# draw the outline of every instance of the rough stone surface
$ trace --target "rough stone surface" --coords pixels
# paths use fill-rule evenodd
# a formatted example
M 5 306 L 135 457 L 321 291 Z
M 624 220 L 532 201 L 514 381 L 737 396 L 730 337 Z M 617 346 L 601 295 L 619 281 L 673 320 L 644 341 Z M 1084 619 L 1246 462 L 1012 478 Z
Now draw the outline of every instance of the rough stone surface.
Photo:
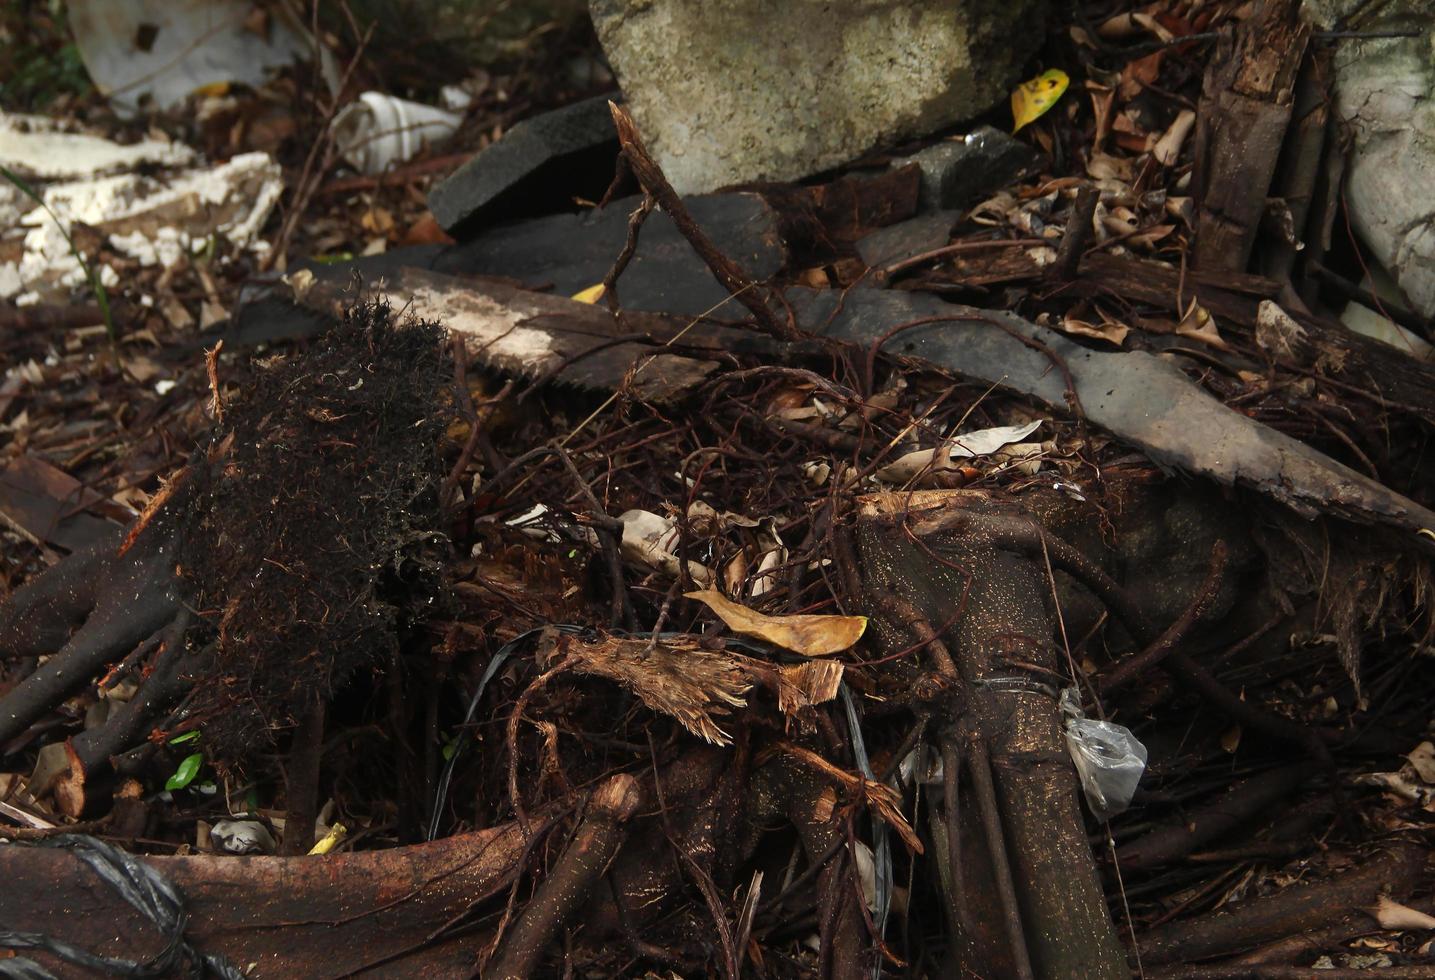
M 578 215 L 553 215 L 488 230 L 438 255 L 430 267 L 445 274 L 502 276 L 532 287 L 547 287 L 564 296 L 601 283 L 626 242 L 629 213 L 638 205 L 638 197 L 614 201 L 606 209 Z M 643 223 L 635 254 L 618 282 L 618 294 L 623 308 L 697 315 L 724 301 L 728 294 L 667 215 L 657 209 Z M 759 195 L 747 193 L 696 196 L 686 201 L 689 213 L 719 249 L 756 280 L 773 277 L 787 259 L 775 214 Z
M 1029 146 L 990 126 L 982 126 L 959 140 L 946 140 L 925 148 L 913 155 L 893 162 L 894 168 L 909 164 L 918 164 L 922 174 L 920 204 L 923 210 L 960 209 L 969 206 L 988 194 L 1011 183 L 1036 166 L 1040 156 Z
M 1414 308 L 1427 316 L 1435 316 L 1435 98 L 1435 36 L 1429 32 L 1429 0 L 1390 0 L 1376 21 L 1359 25 L 1365 31 L 1411 29 L 1423 32 L 1418 37 L 1343 41 L 1335 51 L 1336 113 L 1350 125 L 1353 141 L 1346 186 L 1347 200 L 1356 231 L 1396 280 Z M 1326 0 L 1306 4 L 1307 11 L 1324 25 L 1333 24 L 1359 4 L 1352 0 Z
M 338 264 L 308 263 L 302 266 L 322 281 L 348 283 L 355 277 L 368 284 L 401 279 L 407 269 L 419 269 L 457 277 L 487 276 L 517 282 L 528 288 L 567 297 L 602 282 L 626 242 L 629 215 L 641 199 L 633 197 L 613 201 L 608 208 L 579 214 L 550 215 L 482 230 L 468 241 L 451 246 L 415 246 Z M 712 310 L 720 316 L 742 310 L 736 302 L 725 303 L 729 295 L 665 213 L 656 209 L 643 224 L 636 250 L 617 287 L 623 309 L 695 316 Z M 690 197 L 685 203 L 692 217 L 721 252 L 737 262 L 748 276 L 760 281 L 773 277 L 788 260 L 788 250 L 779 231 L 779 215 L 757 194 L 743 192 Z M 223 335 L 228 345 L 270 342 L 283 336 L 311 336 L 323 326 L 306 313 L 299 316 L 256 296 L 237 314 L 237 329 Z
M 859 240 L 856 245 L 859 256 L 869 267 L 878 268 L 902 261 L 948 244 L 952 230 L 962 216 L 961 211 L 942 210 L 922 214 L 875 231 Z
M 463 239 L 482 226 L 515 216 L 570 209 L 574 193 L 597 200 L 611 180 L 617 156 L 617 140 L 607 103 L 610 96 L 598 96 L 518 122 L 498 141 L 485 148 L 432 190 L 427 201 L 436 220 L 447 232 Z
M 686 194 L 756 180 L 793 180 L 839 165 L 878 145 L 925 134 L 980 113 L 1004 97 L 1021 66 L 1042 39 L 1048 0 L 792 0 L 778 4 L 757 0 L 589 0 L 594 23 L 645 140 L 677 190 Z

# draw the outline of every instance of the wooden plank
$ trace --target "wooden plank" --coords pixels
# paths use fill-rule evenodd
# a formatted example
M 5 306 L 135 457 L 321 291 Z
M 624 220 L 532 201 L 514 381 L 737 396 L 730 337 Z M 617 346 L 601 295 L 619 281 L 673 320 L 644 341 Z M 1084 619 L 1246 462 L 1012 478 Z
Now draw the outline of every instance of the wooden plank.
M 1234 39 L 1220 44 L 1205 77 L 1198 113 L 1192 186 L 1198 216 L 1193 265 L 1208 271 L 1241 271 L 1246 270 L 1292 113 L 1292 93 L 1310 36 L 1310 27 L 1299 19 L 1297 0 L 1265 0 L 1255 14 L 1239 28 Z
M 36 457 L 23 456 L 9 462 L 0 472 L 0 520 L 37 545 L 50 545 L 75 551 L 112 532 L 115 524 L 86 512 L 85 508 L 106 501 L 103 496 L 86 488 L 76 479 Z

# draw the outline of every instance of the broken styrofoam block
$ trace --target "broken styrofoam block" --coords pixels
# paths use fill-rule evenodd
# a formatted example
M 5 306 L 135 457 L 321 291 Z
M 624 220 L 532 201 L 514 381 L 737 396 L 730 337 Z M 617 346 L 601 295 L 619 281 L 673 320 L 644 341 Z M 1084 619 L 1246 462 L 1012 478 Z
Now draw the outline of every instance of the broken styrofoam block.
M 1405 352 L 1419 361 L 1435 362 L 1435 347 L 1418 335 L 1359 302 L 1350 301 L 1341 313 L 1340 320 L 1348 329 L 1380 341 Z
M 21 261 L 0 266 L 0 298 L 21 294 L 21 301 L 79 286 L 86 281 L 85 272 L 65 236 L 65 230 L 82 223 L 106 235 L 116 249 L 145 265 L 168 265 L 216 235 L 237 248 L 261 249 L 268 246 L 257 236 L 283 189 L 279 165 L 264 153 L 242 154 L 215 168 L 186 170 L 167 178 L 128 174 L 48 185 L 42 192 L 45 207 L 33 207 L 20 221 L 26 230 Z M 118 281 L 113 271 L 103 266 L 98 272 L 107 287 Z
M 81 132 L 67 131 L 59 121 L 44 117 L 0 112 L 0 164 L 24 178 L 32 180 L 69 180 L 93 177 L 131 170 L 141 165 L 174 166 L 190 164 L 195 160 L 194 151 L 183 144 L 163 139 L 146 138 L 132 144 L 121 144 L 102 137 Z

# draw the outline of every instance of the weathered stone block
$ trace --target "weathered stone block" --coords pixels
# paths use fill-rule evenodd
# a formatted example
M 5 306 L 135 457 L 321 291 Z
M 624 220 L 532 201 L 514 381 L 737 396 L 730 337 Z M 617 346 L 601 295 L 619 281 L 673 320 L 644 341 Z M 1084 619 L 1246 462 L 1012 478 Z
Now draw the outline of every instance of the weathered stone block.
M 1015 182 L 1035 167 L 1039 160 L 1038 154 L 1027 145 L 990 126 L 982 126 L 960 140 L 944 141 L 925 148 L 910 157 L 893 161 L 893 167 L 916 163 L 922 174 L 920 204 L 923 210 L 963 209 L 998 189 Z
M 761 0 L 589 0 L 594 23 L 645 140 L 678 191 L 688 193 L 756 180 L 792 180 L 837 166 L 874 147 L 929 133 L 981 112 L 1005 96 L 1023 62 L 1043 39 L 1047 0 L 797 0 L 775 4 Z

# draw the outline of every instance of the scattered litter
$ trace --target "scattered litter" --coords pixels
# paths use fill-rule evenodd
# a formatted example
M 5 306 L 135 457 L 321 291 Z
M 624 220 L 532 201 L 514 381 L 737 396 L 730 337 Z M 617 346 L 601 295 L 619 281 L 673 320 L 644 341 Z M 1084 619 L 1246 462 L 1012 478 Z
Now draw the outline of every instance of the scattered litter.
M 144 265 L 168 266 L 217 235 L 237 248 L 261 249 L 268 246 L 257 235 L 282 192 L 280 167 L 267 154 L 250 152 L 210 169 L 192 169 L 162 178 L 129 174 L 49 185 L 42 193 L 47 209 L 36 207 L 23 217 L 24 251 L 15 268 L 18 287 L 3 295 L 7 298 L 24 289 L 24 298 L 59 295 L 86 282 L 86 274 L 55 218 L 68 228 L 81 223 L 103 233 L 117 250 Z M 116 285 L 119 277 L 107 266 L 101 266 L 100 274 L 106 286 Z M 16 281 L 7 279 L 0 265 L 0 284 Z
M 277 842 L 264 824 L 256 820 L 232 819 L 218 821 L 210 828 L 209 836 L 214 849 L 220 852 L 239 855 L 252 854 L 274 854 L 277 849 Z
M 906 484 L 920 476 L 951 472 L 954 468 L 948 465 L 951 461 L 988 455 L 1011 443 L 1018 443 L 1037 429 L 1042 424 L 1040 419 L 1025 424 L 996 427 L 964 433 L 953 437 L 944 446 L 910 452 L 876 471 L 874 478 L 885 483 Z
M 151 108 L 166 109 L 183 101 L 198 89 L 221 83 L 236 83 L 258 88 L 273 71 L 308 57 L 316 47 L 305 29 L 283 16 L 283 6 L 257 8 L 246 0 L 72 0 L 66 5 L 69 24 L 84 64 L 96 86 L 120 115 L 133 116 Z
M 183 895 L 147 862 L 101 840 L 88 836 L 67 834 L 46 839 L 32 846 L 67 849 L 157 930 L 166 941 L 158 952 L 146 960 L 136 961 L 102 955 L 38 933 L 13 931 L 0 925 L 0 947 L 43 950 L 65 962 L 86 968 L 92 975 L 159 976 L 182 967 L 191 967 L 197 972 L 212 972 L 225 980 L 244 980 L 244 974 L 219 954 L 203 954 L 191 947 L 184 937 L 188 913 Z M 7 964 L 6 974 L 40 980 L 51 975 L 28 959 L 15 957 L 2 961 Z
M 1125 810 L 1129 805 L 1146 766 L 1147 749 L 1126 727 L 1109 722 L 1087 719 L 1080 706 L 1079 695 L 1075 688 L 1065 688 L 1061 695 L 1061 709 L 1066 718 L 1065 731 L 1067 746 L 1080 778 L 1088 806 L 1098 819 L 1107 820 Z
M 680 532 L 675 522 L 652 512 L 643 510 L 631 510 L 620 515 L 619 520 L 622 524 L 622 550 L 624 557 L 670 575 L 678 575 L 680 562 L 673 550 L 677 547 Z M 686 564 L 687 573 L 697 584 L 708 585 L 715 575 L 711 569 L 690 559 Z
M 401 99 L 379 92 L 369 90 L 338 112 L 332 123 L 332 136 L 343 157 L 361 173 L 368 175 L 380 174 L 396 164 L 410 160 L 426 147 L 441 143 L 454 133 L 462 121 L 462 115 L 432 106 Z
M 189 146 L 171 140 L 148 137 L 133 143 L 121 144 L 97 135 L 76 131 L 56 120 L 41 116 L 0 113 L 0 164 L 29 180 L 38 181 L 71 180 L 96 177 L 131 171 L 141 166 L 164 167 L 188 165 L 195 161 L 197 155 Z

